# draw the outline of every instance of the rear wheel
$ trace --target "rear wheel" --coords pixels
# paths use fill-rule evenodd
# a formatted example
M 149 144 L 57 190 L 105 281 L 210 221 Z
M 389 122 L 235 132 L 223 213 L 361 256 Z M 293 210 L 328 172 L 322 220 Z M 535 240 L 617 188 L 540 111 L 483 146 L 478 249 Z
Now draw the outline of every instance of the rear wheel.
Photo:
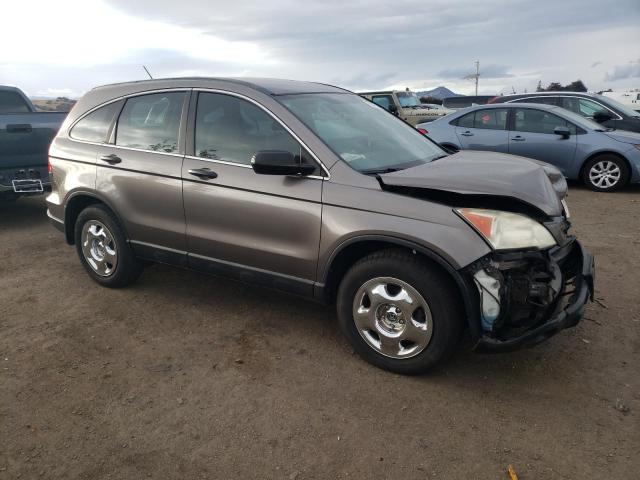
M 459 339 L 464 317 L 460 304 L 458 293 L 450 278 L 435 266 L 412 254 L 399 250 L 386 250 L 371 254 L 358 262 L 346 273 L 339 288 L 337 302 L 338 317 L 341 329 L 356 351 L 366 360 L 379 367 L 399 373 L 408 374 L 422 373 L 442 362 L 454 351 Z
M 629 171 L 625 161 L 614 155 L 606 154 L 596 157 L 588 161 L 583 170 L 583 182 L 591 189 L 597 191 L 614 191 L 623 187 L 629 181 Z
M 101 205 L 94 205 L 87 208 L 80 213 L 75 224 L 75 243 L 77 252 L 81 262 L 93 280 L 106 287 L 122 287 L 128 285 L 137 279 L 142 271 L 142 265 L 133 252 L 118 221 L 110 210 Z

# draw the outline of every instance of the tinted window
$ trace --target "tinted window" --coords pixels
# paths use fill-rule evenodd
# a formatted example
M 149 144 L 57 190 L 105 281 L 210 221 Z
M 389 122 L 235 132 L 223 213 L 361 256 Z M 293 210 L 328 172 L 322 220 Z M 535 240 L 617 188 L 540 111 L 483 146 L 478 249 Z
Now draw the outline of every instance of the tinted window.
M 372 99 L 373 102 L 387 110 L 390 110 L 390 107 L 393 103 L 391 96 L 387 95 L 383 95 L 385 96 L 373 96 Z
M 102 143 L 106 141 L 108 130 L 115 115 L 121 106 L 121 102 L 115 102 L 99 108 L 87 115 L 77 123 L 70 132 L 70 136 L 75 139 L 86 141 Z
M 181 115 L 185 92 L 171 92 L 145 95 L 128 99 L 119 117 L 116 134 L 116 144 L 119 146 L 171 153 L 178 151 L 178 140 Z
M 529 109 L 517 109 L 515 112 L 515 130 L 525 132 L 549 134 L 553 134 L 556 127 L 560 126 L 569 128 L 572 134 L 576 134 L 576 127 L 571 123 L 553 114 L 541 110 Z
M 0 113 L 25 113 L 30 112 L 29 106 L 25 101 L 23 97 L 17 93 L 12 91 L 0 91 Z
M 496 130 L 505 130 L 507 121 L 507 109 L 488 109 L 484 110 L 479 110 L 470 113 L 460 118 L 457 124 L 459 127 L 468 128 L 491 129 Z
M 302 150 L 301 145 L 273 117 L 257 106 L 245 100 L 229 95 L 210 93 L 200 93 L 198 97 L 195 130 L 195 154 L 200 157 L 237 163 L 248 165 L 256 152 L 263 150 L 280 150 L 290 152 L 299 159 L 302 154 L 302 161 L 316 164 L 310 160 L 310 155 Z
M 562 107 L 587 118 L 592 118 L 596 112 L 603 111 L 608 111 L 605 107 L 591 100 L 577 97 L 562 97 Z

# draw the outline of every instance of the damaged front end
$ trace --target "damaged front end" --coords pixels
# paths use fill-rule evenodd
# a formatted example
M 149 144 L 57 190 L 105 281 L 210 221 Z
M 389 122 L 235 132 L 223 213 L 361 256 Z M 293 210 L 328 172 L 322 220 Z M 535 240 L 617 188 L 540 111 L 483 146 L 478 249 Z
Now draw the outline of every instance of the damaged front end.
M 466 272 L 477 288 L 482 333 L 475 346 L 475 351 L 488 352 L 507 351 L 534 345 L 543 341 L 563 329 L 576 325 L 582 317 L 586 303 L 593 294 L 594 263 L 592 257 L 575 238 L 569 237 L 563 245 L 546 250 L 492 252 L 466 268 Z

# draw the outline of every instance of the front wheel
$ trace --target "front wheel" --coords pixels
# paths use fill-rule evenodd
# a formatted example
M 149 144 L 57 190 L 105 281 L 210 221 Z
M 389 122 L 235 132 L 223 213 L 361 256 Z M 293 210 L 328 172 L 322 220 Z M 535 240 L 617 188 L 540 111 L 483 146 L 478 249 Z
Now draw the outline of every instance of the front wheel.
M 587 187 L 593 190 L 604 192 L 617 190 L 623 187 L 629 180 L 629 171 L 625 161 L 614 155 L 604 154 L 596 157 L 587 162 L 583 170 L 583 180 Z
M 454 350 L 460 337 L 464 315 L 460 305 L 459 294 L 451 279 L 437 268 L 418 256 L 400 250 L 387 250 L 371 254 L 358 262 L 347 272 L 338 290 L 337 307 L 338 318 L 341 329 L 358 354 L 369 362 L 384 369 L 405 374 L 423 373 L 445 360 Z

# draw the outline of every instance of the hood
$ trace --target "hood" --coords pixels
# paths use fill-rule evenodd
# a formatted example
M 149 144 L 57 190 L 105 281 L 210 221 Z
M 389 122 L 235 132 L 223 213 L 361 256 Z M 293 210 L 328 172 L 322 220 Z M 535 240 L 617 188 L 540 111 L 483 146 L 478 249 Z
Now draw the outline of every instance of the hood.
M 640 144 L 640 133 L 622 130 L 614 130 L 610 131 L 606 131 L 602 133 L 613 139 L 620 142 L 632 144 Z
M 392 173 L 378 175 L 382 184 L 394 190 L 404 187 L 479 197 L 516 199 L 519 203 L 525 203 L 551 216 L 561 215 L 563 210 L 561 200 L 567 194 L 567 184 L 561 172 L 551 165 L 522 157 L 492 152 L 470 151 L 463 151 L 426 164 Z

